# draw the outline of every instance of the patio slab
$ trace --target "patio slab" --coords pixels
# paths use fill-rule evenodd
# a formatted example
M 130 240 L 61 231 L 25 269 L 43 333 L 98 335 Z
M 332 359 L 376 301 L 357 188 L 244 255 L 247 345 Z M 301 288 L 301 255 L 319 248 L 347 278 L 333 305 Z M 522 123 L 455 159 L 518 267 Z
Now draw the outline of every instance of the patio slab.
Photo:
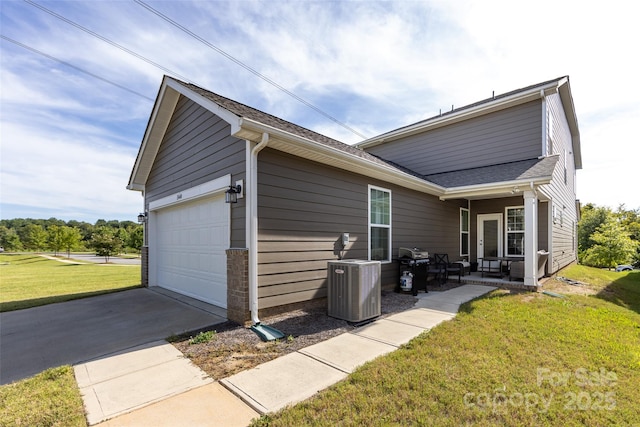
M 367 338 L 350 333 L 346 333 L 319 343 L 299 350 L 300 353 L 304 354 L 342 371 L 347 373 L 351 373 L 359 366 L 380 356 L 396 350 L 397 347 Z
M 463 285 L 444 292 L 436 293 L 435 292 L 426 294 L 423 298 L 429 299 L 429 300 L 442 302 L 450 304 L 464 304 L 497 288 L 493 286 L 475 285 Z

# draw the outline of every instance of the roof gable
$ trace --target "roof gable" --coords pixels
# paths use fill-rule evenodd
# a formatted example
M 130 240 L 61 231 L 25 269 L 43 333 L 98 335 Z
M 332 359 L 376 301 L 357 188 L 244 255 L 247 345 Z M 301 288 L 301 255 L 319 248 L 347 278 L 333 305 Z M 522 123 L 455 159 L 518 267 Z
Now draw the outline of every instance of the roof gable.
M 149 176 L 154 161 L 180 95 L 187 97 L 220 117 L 231 125 L 231 134 L 240 139 L 259 141 L 263 133 L 270 133 L 269 146 L 295 155 L 365 175 L 393 182 L 432 194 L 440 194 L 443 190 L 432 183 L 422 180 L 400 168 L 359 148 L 341 142 L 199 87 L 170 77 L 165 76 L 158 94 L 127 188 L 142 191 Z
M 258 142 L 265 132 L 269 134 L 269 147 L 294 155 L 433 195 L 443 198 L 466 197 L 481 187 L 484 195 L 492 186 L 497 191 L 503 192 L 505 186 L 518 182 L 528 182 L 542 184 L 549 182 L 557 160 L 557 156 L 439 174 L 422 175 L 404 167 L 371 154 L 361 148 L 366 142 L 357 147 L 349 145 L 191 84 L 165 76 L 158 93 L 127 188 L 133 190 L 143 190 L 180 96 L 184 96 L 199 104 L 230 124 L 232 135 L 238 138 Z M 558 80 L 553 80 L 498 96 L 451 112 L 383 135 L 369 143 L 382 143 L 388 137 L 394 138 L 406 132 L 420 132 L 419 128 L 445 116 L 455 116 L 489 104 L 493 105 L 494 100 L 508 100 L 524 92 L 528 93 L 534 90 L 547 90 L 552 83 L 560 84 Z M 569 112 L 573 111 L 571 102 Z
M 491 97 L 432 117 L 382 134 L 359 143 L 357 146 L 364 149 L 426 131 L 497 111 L 545 97 L 547 95 L 554 93 L 559 93 L 571 133 L 576 168 L 580 169 L 582 166 L 579 129 L 570 88 L 568 75 L 550 80 Z

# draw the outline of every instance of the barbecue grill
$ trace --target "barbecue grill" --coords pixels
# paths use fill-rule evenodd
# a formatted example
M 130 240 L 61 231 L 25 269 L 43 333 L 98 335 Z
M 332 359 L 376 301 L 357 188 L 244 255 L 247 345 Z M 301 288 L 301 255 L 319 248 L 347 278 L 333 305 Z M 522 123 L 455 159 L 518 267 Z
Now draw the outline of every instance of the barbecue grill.
M 403 273 L 408 272 L 412 274 L 412 286 L 411 291 L 414 296 L 416 296 L 418 291 L 422 289 L 427 293 L 427 287 L 426 287 L 429 262 L 429 254 L 428 252 L 416 247 L 412 248 L 400 247 L 398 252 L 399 270 L 399 278 L 403 276 Z M 396 287 L 397 292 L 401 292 L 400 282 L 400 278 Z

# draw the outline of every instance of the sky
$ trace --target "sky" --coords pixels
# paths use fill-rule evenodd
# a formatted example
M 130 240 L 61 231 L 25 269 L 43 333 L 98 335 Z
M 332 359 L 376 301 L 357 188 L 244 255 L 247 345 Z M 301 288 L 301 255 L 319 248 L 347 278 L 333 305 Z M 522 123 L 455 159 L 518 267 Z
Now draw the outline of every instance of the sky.
M 90 1 L 0 0 L 0 218 L 55 218 L 93 222 L 98 219 L 135 220 L 144 203 L 140 192 L 125 190 L 163 75 L 168 74 L 352 145 L 385 132 L 492 96 L 569 74 L 580 129 L 583 167 L 577 174 L 580 203 L 640 210 L 639 172 L 640 64 L 638 57 L 640 3 L 633 0 L 598 2 L 551 0 L 528 1 L 454 0 L 377 2 L 373 1 L 159 1 L 148 0 Z M 259 76 L 266 77 L 325 113 L 321 114 Z

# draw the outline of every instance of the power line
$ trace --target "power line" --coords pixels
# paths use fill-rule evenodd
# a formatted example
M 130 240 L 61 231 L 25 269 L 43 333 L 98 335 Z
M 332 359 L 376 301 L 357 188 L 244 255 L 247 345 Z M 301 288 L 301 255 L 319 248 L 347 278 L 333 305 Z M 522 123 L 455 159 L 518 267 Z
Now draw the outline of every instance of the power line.
M 31 0 L 23 0 L 27 3 L 45 12 L 54 17 L 63 21 L 72 26 L 117 48 L 164 71 L 169 74 L 173 75 L 182 79 L 183 80 L 190 82 L 191 80 L 147 58 L 142 55 L 123 46 L 69 19 Z
M 153 102 L 154 99 L 119 84 L 83 69 L 72 64 L 45 53 L 39 50 L 19 42 L 4 35 L 0 35 L 1 38 L 7 41 L 25 49 L 45 57 L 51 60 L 58 62 L 74 69 L 104 82 L 117 87 L 130 93 L 138 96 Z
M 244 63 L 190 30 L 147 4 L 141 0 L 132 0 L 149 11 L 202 43 L 206 46 L 222 55 L 233 62 L 275 87 L 296 100 L 349 131 L 366 140 L 367 137 L 349 126 L 340 121 L 304 99 L 248 65 Z

